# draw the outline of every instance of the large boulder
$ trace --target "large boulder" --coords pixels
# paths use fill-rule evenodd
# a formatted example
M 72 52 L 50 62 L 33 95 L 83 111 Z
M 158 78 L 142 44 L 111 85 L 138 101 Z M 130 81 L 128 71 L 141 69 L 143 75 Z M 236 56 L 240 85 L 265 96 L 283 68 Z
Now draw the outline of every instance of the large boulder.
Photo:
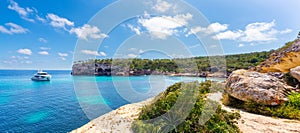
M 261 73 L 253 71 L 243 70 L 237 70 L 232 73 L 228 78 L 226 82 L 226 92 L 231 96 L 243 101 L 250 101 L 265 105 L 279 105 L 289 100 L 286 96 L 286 91 L 292 89 L 292 87 L 291 87 L 286 84 L 280 79 L 279 79 L 274 76 L 265 73 Z
M 291 76 L 292 76 L 298 80 L 300 83 L 300 66 L 290 69 L 290 72 Z

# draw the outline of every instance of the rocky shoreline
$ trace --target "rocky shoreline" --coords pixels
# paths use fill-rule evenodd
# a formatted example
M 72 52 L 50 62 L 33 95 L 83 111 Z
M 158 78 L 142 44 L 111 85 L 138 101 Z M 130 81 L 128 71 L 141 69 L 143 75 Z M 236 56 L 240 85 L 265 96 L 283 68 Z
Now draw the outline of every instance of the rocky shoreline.
M 73 133 L 110 133 L 114 132 L 127 133 L 132 132 L 131 127 L 131 125 L 134 121 L 138 117 L 142 107 L 148 104 L 151 104 L 155 99 L 155 97 L 153 97 L 141 102 L 137 103 L 128 104 L 121 107 L 108 113 L 101 116 L 93 120 L 81 127 L 70 132 Z
M 140 112 L 142 107 L 148 104 L 150 104 L 156 99 L 151 98 L 141 102 L 125 105 L 119 108 L 101 116 L 93 120 L 81 127 L 70 132 L 73 133 L 112 133 L 110 132 L 119 133 L 132 133 L 131 125 L 138 116 Z M 238 111 L 241 115 L 241 119 L 238 121 L 237 125 L 243 133 L 254 133 L 252 132 L 259 133 L 271 132 L 286 133 L 300 133 L 300 121 L 296 120 L 283 119 L 270 117 L 256 114 L 254 114 L 230 107 L 222 105 L 222 109 L 226 110 L 230 112 L 234 112 Z

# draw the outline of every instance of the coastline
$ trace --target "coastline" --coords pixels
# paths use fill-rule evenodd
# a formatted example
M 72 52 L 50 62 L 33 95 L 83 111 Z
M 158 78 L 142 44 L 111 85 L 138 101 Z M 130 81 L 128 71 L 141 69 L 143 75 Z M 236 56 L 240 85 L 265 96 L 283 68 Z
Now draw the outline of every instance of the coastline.
M 128 104 L 120 107 L 99 117 L 76 129 L 70 132 L 71 133 L 92 133 L 96 132 L 101 133 L 122 132 L 132 132 L 131 128 L 131 124 L 133 123 L 136 118 L 138 118 L 140 112 L 143 106 L 150 104 L 155 101 L 156 96 L 153 97 L 137 103 Z
M 120 107 L 117 109 L 107 113 L 101 116 L 74 130 L 70 133 L 92 133 L 97 132 L 102 133 L 121 132 L 132 133 L 131 125 L 134 121 L 139 115 L 143 106 L 150 104 L 156 100 L 156 96 L 137 103 L 128 104 Z M 259 133 L 268 132 L 289 132 L 293 133 L 300 132 L 300 121 L 296 120 L 287 119 L 279 118 L 275 118 L 251 113 L 241 110 L 226 106 L 222 105 L 222 109 L 230 112 L 234 112 L 238 111 L 241 115 L 241 119 L 239 119 L 237 125 L 243 133 L 250 133 L 255 132 Z

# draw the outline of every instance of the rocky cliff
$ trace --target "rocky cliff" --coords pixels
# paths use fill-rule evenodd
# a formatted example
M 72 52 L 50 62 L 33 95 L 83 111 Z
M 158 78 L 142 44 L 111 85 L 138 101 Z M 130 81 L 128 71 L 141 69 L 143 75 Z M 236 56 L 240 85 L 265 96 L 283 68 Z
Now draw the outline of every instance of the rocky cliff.
M 256 70 L 263 73 L 274 72 L 280 72 L 287 73 L 289 72 L 291 68 L 296 68 L 294 67 L 300 66 L 300 40 L 298 39 L 288 43 L 282 48 L 276 51 L 270 55 L 270 58 L 265 61 L 258 66 L 257 65 Z

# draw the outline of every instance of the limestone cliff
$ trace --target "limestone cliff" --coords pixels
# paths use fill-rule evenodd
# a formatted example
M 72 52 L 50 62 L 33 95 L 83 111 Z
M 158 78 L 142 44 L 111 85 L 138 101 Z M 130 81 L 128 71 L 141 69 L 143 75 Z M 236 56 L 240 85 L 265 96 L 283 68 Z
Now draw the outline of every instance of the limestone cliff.
M 265 61 L 258 66 L 257 65 L 256 70 L 263 73 L 274 72 L 278 72 L 287 73 L 289 72 L 291 68 L 296 68 L 294 67 L 300 66 L 300 40 L 298 39 L 288 43 L 282 48 L 276 51 L 270 55 L 270 58 Z

